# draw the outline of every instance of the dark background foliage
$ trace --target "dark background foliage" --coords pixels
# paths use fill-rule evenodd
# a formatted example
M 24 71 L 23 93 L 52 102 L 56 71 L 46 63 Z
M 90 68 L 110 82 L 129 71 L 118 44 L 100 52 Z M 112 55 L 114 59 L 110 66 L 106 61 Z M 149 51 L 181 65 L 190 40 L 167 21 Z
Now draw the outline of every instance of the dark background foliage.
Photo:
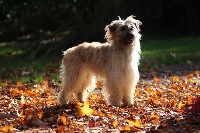
M 145 38 L 159 36 L 157 35 L 170 36 L 197 34 L 200 30 L 199 21 L 200 23 L 200 7 L 199 9 L 200 1 L 198 0 L 128 0 L 41 0 L 4 0 L 0 0 L 0 39 L 4 41 L 29 39 L 27 40 L 42 40 L 48 37 L 52 39 L 56 36 L 66 40 L 67 46 L 75 45 L 84 41 L 98 41 L 102 42 L 105 41 L 104 36 L 104 29 L 105 25 L 110 23 L 113 20 L 118 19 L 118 15 L 123 19 L 130 15 L 135 15 L 137 19 L 141 20 L 143 24 L 141 28 L 142 30 L 142 34 Z

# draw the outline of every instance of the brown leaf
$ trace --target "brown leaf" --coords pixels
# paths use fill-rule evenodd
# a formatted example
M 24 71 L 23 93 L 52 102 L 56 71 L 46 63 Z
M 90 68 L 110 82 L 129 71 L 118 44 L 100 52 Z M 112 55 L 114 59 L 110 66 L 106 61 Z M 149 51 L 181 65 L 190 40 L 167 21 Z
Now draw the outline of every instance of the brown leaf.
M 64 126 L 58 126 L 55 130 L 58 132 L 64 132 Z

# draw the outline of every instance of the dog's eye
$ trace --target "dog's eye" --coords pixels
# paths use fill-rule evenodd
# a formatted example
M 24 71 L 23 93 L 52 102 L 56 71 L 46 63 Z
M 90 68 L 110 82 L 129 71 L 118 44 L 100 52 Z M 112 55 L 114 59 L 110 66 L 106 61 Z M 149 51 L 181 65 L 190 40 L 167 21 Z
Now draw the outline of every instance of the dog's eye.
M 130 23 L 129 26 L 129 28 L 134 29 L 135 27 L 136 26 L 132 23 Z
M 120 30 L 121 31 L 123 31 L 127 28 L 124 26 L 122 26 Z

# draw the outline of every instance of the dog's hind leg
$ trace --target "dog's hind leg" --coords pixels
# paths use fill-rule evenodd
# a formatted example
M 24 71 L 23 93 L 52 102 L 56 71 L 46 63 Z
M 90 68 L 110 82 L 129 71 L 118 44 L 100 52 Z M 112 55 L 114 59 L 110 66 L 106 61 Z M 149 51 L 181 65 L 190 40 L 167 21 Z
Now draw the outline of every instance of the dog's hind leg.
M 73 93 L 76 92 L 77 88 L 78 87 L 80 83 L 79 84 L 80 76 L 79 78 L 80 67 L 82 67 L 78 65 L 75 67 L 72 65 L 67 63 L 61 66 L 61 78 L 60 76 L 62 83 L 61 81 L 62 90 L 59 92 L 58 101 L 61 105 L 66 103 L 71 100 L 72 100 L 73 96 Z

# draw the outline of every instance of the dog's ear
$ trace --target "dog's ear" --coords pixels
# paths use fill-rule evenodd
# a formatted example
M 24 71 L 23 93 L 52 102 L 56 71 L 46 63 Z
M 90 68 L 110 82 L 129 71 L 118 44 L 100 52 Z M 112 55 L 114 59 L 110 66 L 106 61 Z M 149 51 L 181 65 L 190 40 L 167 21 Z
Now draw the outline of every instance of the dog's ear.
M 140 31 L 140 25 L 142 24 L 139 20 L 135 20 L 135 22 L 134 22 L 138 31 Z
M 112 25 L 108 25 L 108 30 L 109 28 L 110 32 L 114 32 L 117 28 L 118 25 L 116 24 L 110 24 Z
M 125 20 L 127 23 L 132 22 L 136 25 L 137 30 L 140 31 L 140 26 L 142 23 L 138 20 L 134 19 L 135 16 L 132 15 L 130 16 Z

